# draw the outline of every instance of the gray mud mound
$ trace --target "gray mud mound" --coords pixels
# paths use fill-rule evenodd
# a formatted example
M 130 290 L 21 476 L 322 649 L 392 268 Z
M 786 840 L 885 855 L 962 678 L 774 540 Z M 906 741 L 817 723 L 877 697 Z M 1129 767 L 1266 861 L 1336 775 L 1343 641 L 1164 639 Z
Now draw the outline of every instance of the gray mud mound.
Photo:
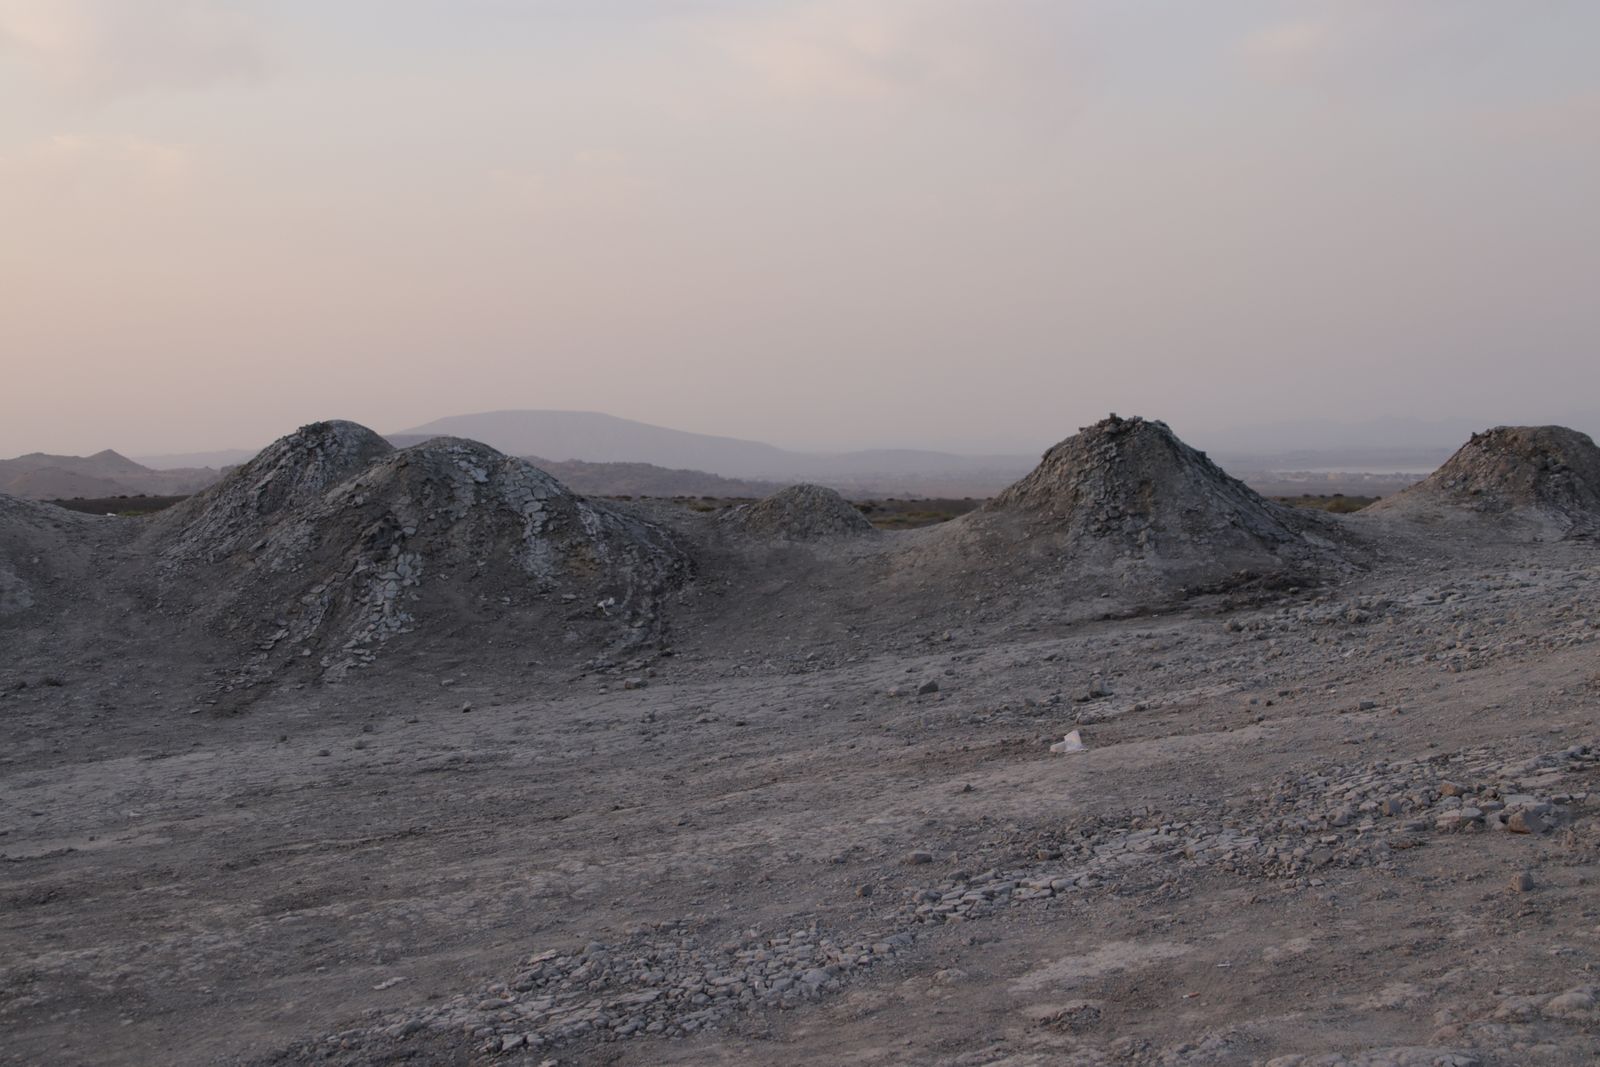
M 1339 526 L 1326 516 L 1286 508 L 1263 498 L 1177 438 L 1163 422 L 1112 416 L 1049 449 L 1036 469 L 976 511 L 935 529 L 927 544 L 912 553 L 918 566 L 947 566 L 978 576 L 1009 573 L 1037 579 L 1064 577 L 1086 590 L 1160 593 L 1194 589 L 1265 576 L 1307 577 L 1325 565 L 1341 565 Z
M 383 438 L 367 428 L 352 422 L 337 420 L 310 424 L 274 442 L 211 488 L 160 514 L 153 525 L 167 540 L 166 551 L 169 557 L 213 561 L 254 543 L 281 512 L 315 504 L 328 489 L 367 468 L 374 461 L 395 450 Z
M 371 662 L 380 646 L 398 635 L 425 628 L 431 642 L 457 639 L 480 651 L 497 644 L 516 656 L 593 653 L 643 646 L 661 636 L 661 596 L 688 575 L 688 558 L 671 536 L 647 522 L 582 499 L 536 467 L 475 442 L 440 438 L 400 451 L 376 446 L 351 424 L 322 424 L 335 429 L 338 448 L 297 447 L 306 430 L 267 450 L 277 457 L 265 470 L 254 463 L 234 473 L 179 529 L 168 529 L 163 561 L 172 587 L 185 588 L 211 627 L 250 637 L 262 668 L 284 660 L 309 660 L 332 677 Z M 271 487 L 280 482 L 288 489 L 279 497 Z
M 48 598 L 49 589 L 68 573 L 81 569 L 83 558 L 83 537 L 98 520 L 51 505 L 27 500 L 0 492 L 0 621 L 19 616 Z
M 1600 448 L 1586 434 L 1561 426 L 1499 427 L 1474 435 L 1443 466 L 1417 485 L 1368 507 L 1363 514 L 1388 515 L 1426 522 L 1465 517 L 1494 521 L 1510 534 L 1545 539 L 1593 537 L 1600 532 Z
M 805 542 L 875 534 L 876 530 L 862 512 L 834 490 L 813 484 L 798 484 L 784 489 L 755 503 L 735 507 L 718 518 L 724 527 L 756 538 Z

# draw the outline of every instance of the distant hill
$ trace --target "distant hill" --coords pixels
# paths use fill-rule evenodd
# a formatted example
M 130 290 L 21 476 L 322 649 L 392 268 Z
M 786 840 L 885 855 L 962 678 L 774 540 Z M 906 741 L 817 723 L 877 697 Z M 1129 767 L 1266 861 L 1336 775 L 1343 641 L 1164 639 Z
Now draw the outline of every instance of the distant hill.
M 188 468 L 160 471 L 143 466 L 110 449 L 85 457 L 32 453 L 0 462 L 0 492 L 33 499 L 53 499 L 147 494 L 178 495 L 193 493 L 217 480 L 219 471 L 207 468 Z
M 115 496 L 125 492 L 127 487 L 115 479 L 99 477 L 68 469 L 40 468 L 21 472 L 8 478 L 0 472 L 0 490 L 24 498 L 40 500 L 83 497 L 92 498 Z
M 646 463 L 597 463 L 578 460 L 554 461 L 535 456 L 526 456 L 529 462 L 557 478 L 574 491 L 587 496 L 641 496 L 664 497 L 680 496 L 741 497 L 764 497 L 782 488 L 781 483 L 727 478 L 701 471 L 666 468 Z
M 85 475 L 111 478 L 121 475 L 138 475 L 148 469 L 114 451 L 108 449 L 86 457 L 57 455 L 35 452 L 2 461 L 9 470 L 20 472 L 54 469 L 71 470 Z
M 928 450 L 886 449 L 831 453 L 793 452 L 760 442 L 675 430 L 592 412 L 524 410 L 480 413 L 443 418 L 387 437 L 401 447 L 434 436 L 449 435 L 478 440 L 510 454 L 548 457 L 551 461 L 640 462 L 667 468 L 703 471 L 729 478 L 783 482 L 815 481 L 844 488 L 914 483 L 929 492 L 946 483 L 957 482 L 967 488 L 986 486 L 995 491 L 1030 470 L 1036 461 L 1034 456 L 968 456 Z
M 135 460 L 145 467 L 160 471 L 187 468 L 211 468 L 219 470 L 241 464 L 253 458 L 259 450 L 233 449 L 205 452 L 140 456 Z

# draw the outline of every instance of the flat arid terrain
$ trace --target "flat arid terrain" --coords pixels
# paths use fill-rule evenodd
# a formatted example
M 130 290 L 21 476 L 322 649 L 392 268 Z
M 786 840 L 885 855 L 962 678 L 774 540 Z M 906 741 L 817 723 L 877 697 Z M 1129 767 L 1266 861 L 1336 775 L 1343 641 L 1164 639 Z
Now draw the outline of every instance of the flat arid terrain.
M 1021 482 L 957 519 L 918 529 L 880 530 L 832 491 L 805 486 L 705 514 L 666 501 L 586 501 L 537 468 L 471 441 L 443 437 L 400 450 L 351 422 L 305 426 L 195 497 L 149 517 L 97 517 L 0 495 L 0 1064 L 19 1064 L 1090 1065 L 1262 1064 L 1284 1067 L 1590 1064 L 1600 1052 L 1600 451 L 1587 436 L 1553 426 L 1476 434 L 1436 475 L 1353 515 L 1287 508 L 1261 498 L 1151 420 L 1109 418 L 1063 441 Z

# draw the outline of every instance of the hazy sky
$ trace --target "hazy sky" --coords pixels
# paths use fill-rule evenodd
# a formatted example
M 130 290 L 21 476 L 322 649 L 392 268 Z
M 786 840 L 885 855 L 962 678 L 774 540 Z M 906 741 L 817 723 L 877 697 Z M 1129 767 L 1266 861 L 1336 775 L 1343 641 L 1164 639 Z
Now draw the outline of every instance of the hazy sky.
M 1600 10 L 1595 0 L 1260 0 L 0 0 L 0 456 L 31 450 L 152 452 L 257 445 L 314 418 L 348 417 L 389 432 L 445 414 L 509 407 L 577 408 L 803 447 L 897 444 L 1033 450 L 1109 410 L 1160 417 L 1191 433 L 1306 414 L 1480 415 L 1487 421 L 1529 421 L 1600 406 Z

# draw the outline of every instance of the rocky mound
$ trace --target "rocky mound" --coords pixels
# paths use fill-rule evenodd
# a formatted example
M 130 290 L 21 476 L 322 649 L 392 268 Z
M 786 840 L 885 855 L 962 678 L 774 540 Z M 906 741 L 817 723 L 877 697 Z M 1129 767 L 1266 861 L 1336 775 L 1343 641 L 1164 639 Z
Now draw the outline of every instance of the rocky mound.
M 1510 532 L 1549 538 L 1591 537 L 1600 532 L 1600 448 L 1584 433 L 1560 426 L 1502 427 L 1476 434 L 1427 479 L 1366 509 L 1368 513 L 1434 521 L 1456 514 L 1497 520 Z
M 1163 422 L 1112 416 L 1053 446 L 1035 470 L 972 513 L 934 530 L 928 552 L 976 574 L 1013 573 L 1037 578 L 1066 577 L 1088 590 L 1129 589 L 1141 584 L 1153 591 L 1209 586 L 1247 575 L 1294 574 L 1337 559 L 1337 526 L 1326 516 L 1293 510 L 1264 499 L 1176 437 Z
M 47 587 L 67 572 L 82 569 L 82 535 L 96 523 L 95 519 L 54 506 L 0 493 L 0 619 L 17 616 L 36 606 Z
M 718 518 L 726 528 L 757 538 L 803 542 L 812 542 L 841 537 L 868 535 L 878 532 L 862 512 L 834 490 L 813 484 L 800 484 L 785 488 L 755 503 L 735 507 Z
M 480 648 L 502 641 L 519 656 L 601 650 L 645 644 L 660 635 L 660 596 L 687 575 L 687 556 L 670 536 L 651 524 L 577 496 L 539 469 L 476 442 L 440 438 L 398 452 L 353 423 L 329 423 L 307 428 L 277 443 L 197 501 L 180 526 L 167 522 L 163 555 L 173 587 L 185 586 L 216 628 L 250 631 L 265 664 L 289 657 L 309 658 L 334 675 L 371 661 L 378 647 L 394 636 L 425 626 L 433 639 L 461 638 Z
M 1053 446 L 1035 470 L 990 501 L 983 510 L 989 513 L 1012 513 L 1084 547 L 1123 553 L 1191 555 L 1200 547 L 1270 549 L 1297 541 L 1299 534 L 1289 510 L 1264 499 L 1176 437 L 1163 422 L 1112 416 Z
M 169 541 L 166 551 L 170 558 L 214 561 L 253 544 L 280 514 L 316 504 L 328 489 L 365 469 L 376 460 L 394 451 L 387 441 L 369 429 L 353 422 L 336 420 L 310 424 L 272 443 L 213 487 L 161 514 L 154 525 Z

